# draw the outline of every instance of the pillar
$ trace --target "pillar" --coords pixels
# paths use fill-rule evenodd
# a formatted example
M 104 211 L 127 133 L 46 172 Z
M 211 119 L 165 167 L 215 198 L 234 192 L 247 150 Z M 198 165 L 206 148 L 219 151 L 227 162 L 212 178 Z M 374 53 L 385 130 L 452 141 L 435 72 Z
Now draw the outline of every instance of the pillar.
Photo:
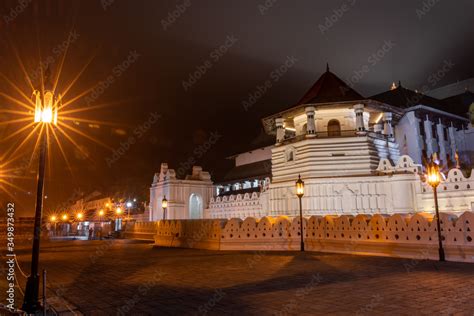
M 383 134 L 390 138 L 393 137 L 392 117 L 392 113 L 390 112 L 384 112 L 383 115 L 383 121 L 384 125 Z
M 456 162 L 455 155 L 456 157 L 457 145 L 455 137 L 456 129 L 453 124 L 452 121 L 450 125 L 448 128 L 448 135 L 450 142 L 450 155 L 451 157 L 453 162 Z
M 305 110 L 307 118 L 307 127 L 306 136 L 308 137 L 312 137 L 316 136 L 315 119 L 314 117 L 315 113 L 315 108 L 313 107 L 306 107 Z
M 437 128 L 438 140 L 438 145 L 439 149 L 440 159 L 444 164 L 447 164 L 447 160 L 446 143 L 444 137 L 444 126 L 442 123 L 441 119 L 440 118 L 436 127 Z
M 432 123 L 430 120 L 428 115 L 427 114 L 426 119 L 424 122 L 425 138 L 426 147 L 427 145 L 426 152 L 428 157 L 431 157 L 434 152 L 433 143 L 432 127 Z
M 364 105 L 362 104 L 356 104 L 355 106 L 354 104 L 354 109 L 356 116 L 356 130 L 359 132 L 363 132 L 365 131 L 364 116 L 363 118 L 364 109 Z
M 277 144 L 281 143 L 284 139 L 285 135 L 284 123 L 284 119 L 282 118 L 276 118 L 275 121 L 277 132 L 276 138 L 276 142 Z
M 377 133 L 381 133 L 383 132 L 383 128 L 382 124 L 377 123 L 377 124 L 374 125 L 374 132 Z

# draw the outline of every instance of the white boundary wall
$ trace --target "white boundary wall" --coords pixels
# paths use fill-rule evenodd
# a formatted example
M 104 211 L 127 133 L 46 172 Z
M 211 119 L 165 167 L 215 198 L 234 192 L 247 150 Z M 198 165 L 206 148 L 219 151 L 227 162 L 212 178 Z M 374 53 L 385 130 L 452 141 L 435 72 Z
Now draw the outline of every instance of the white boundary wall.
M 419 213 L 414 215 L 402 214 L 387 215 L 327 216 L 313 216 L 304 219 L 305 243 L 307 251 L 314 251 L 421 259 L 438 259 L 438 244 L 436 224 L 431 214 Z M 158 221 L 152 229 L 156 228 L 155 245 L 169 247 L 182 247 L 219 250 L 298 251 L 300 246 L 299 226 L 299 217 L 292 218 L 280 216 L 271 217 L 223 220 L 178 220 Z M 447 261 L 474 262 L 474 212 L 466 212 L 460 216 L 445 213 L 441 213 L 441 226 Z

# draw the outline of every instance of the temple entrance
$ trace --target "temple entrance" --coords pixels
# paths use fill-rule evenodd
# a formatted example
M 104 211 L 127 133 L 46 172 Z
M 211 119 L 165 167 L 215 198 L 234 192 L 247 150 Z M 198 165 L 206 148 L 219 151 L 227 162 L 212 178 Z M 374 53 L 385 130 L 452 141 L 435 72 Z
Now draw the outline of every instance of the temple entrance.
M 328 136 L 330 137 L 341 136 L 341 128 L 339 120 L 333 119 L 328 122 L 327 132 L 328 130 Z
M 199 219 L 203 218 L 203 205 L 201 196 L 194 193 L 190 195 L 189 202 L 189 218 L 192 219 Z

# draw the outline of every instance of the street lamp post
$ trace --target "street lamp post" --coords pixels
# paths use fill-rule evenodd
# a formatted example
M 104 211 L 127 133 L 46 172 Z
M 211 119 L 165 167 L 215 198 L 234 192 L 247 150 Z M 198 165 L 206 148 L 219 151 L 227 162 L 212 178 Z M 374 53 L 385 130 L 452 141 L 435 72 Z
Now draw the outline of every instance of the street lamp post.
M 304 244 L 303 229 L 303 225 L 302 206 L 302 198 L 304 195 L 304 181 L 302 180 L 300 174 L 296 183 L 296 195 L 298 196 L 299 200 L 300 221 L 300 230 L 301 244 L 300 249 L 303 253 L 304 251 Z
M 27 280 L 26 284 L 24 300 L 22 308 L 26 313 L 35 313 L 41 309 L 41 305 L 39 301 L 39 276 L 38 272 L 39 266 L 40 239 L 41 233 L 43 202 L 45 170 L 47 154 L 47 141 L 46 131 L 41 131 L 40 136 L 39 162 L 37 180 L 37 189 L 34 226 L 31 268 L 31 273 Z M 35 100 L 35 105 L 34 122 L 38 124 L 43 124 L 43 127 L 48 128 L 50 124 L 57 125 L 58 105 L 60 98 L 56 101 L 52 91 L 46 90 L 42 92 L 34 91 Z
M 439 261 L 445 261 L 445 255 L 442 242 L 442 237 L 441 233 L 440 220 L 438 202 L 437 192 L 437 188 L 441 180 L 439 169 L 439 167 L 433 160 L 428 166 L 427 171 L 428 175 L 427 180 L 428 184 L 433 188 L 435 207 L 437 227 L 438 238 L 439 250 Z
M 130 219 L 130 210 L 133 205 L 133 203 L 129 201 L 126 203 L 127 211 L 127 220 L 129 223 Z
M 122 213 L 122 211 L 121 207 L 117 207 L 116 210 L 116 216 L 117 214 L 116 221 L 116 231 L 117 231 L 121 230 L 122 226 L 121 218 L 120 217 Z
M 167 214 L 168 201 L 167 200 L 165 195 L 162 200 L 163 216 L 163 220 L 166 220 Z

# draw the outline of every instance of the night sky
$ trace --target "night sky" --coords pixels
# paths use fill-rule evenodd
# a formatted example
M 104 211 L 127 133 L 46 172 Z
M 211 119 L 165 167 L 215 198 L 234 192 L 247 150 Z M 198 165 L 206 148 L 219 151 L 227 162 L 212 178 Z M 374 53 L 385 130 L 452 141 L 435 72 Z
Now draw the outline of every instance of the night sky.
M 294 1 L 271 0 L 263 1 L 126 1 L 122 0 L 82 1 L 4 1 L 0 4 L 0 72 L 16 84 L 29 96 L 32 92 L 15 56 L 17 50 L 29 74 L 35 74 L 41 61 L 51 64 L 52 74 L 57 73 L 67 38 L 71 41 L 58 86 L 63 92 L 85 64 L 91 62 L 65 97 L 65 101 L 90 89 L 67 109 L 91 107 L 90 111 L 77 113 L 76 117 L 102 122 L 75 126 L 81 131 L 103 143 L 107 148 L 77 134 L 71 133 L 80 148 L 61 136 L 61 140 L 72 168 L 70 172 L 56 143 L 52 141 L 46 187 L 46 209 L 55 209 L 79 192 L 117 192 L 146 199 L 153 175 L 165 161 L 173 168 L 187 171 L 194 160 L 219 178 L 231 162 L 224 157 L 259 145 L 261 133 L 261 118 L 293 105 L 325 70 L 328 62 L 332 71 L 363 95 L 368 96 L 387 90 L 393 81 L 401 81 L 406 88 L 417 89 L 431 83 L 430 78 L 447 60 L 455 65 L 432 88 L 473 77 L 474 73 L 473 49 L 474 29 L 472 25 L 474 1 L 466 1 Z M 37 160 L 25 164 L 33 154 L 34 141 L 21 150 L 21 157 L 14 161 L 16 179 L 8 180 L 23 189 L 10 188 L 13 198 L 0 191 L 2 201 L 15 199 L 20 215 L 33 212 Z M 27 131 L 8 141 L 1 140 L 24 125 L 14 123 L 0 125 L 0 152 L 5 152 L 22 141 Z M 1 77 L 0 91 L 20 99 L 19 94 Z M 0 98 L 0 109 L 18 108 L 6 98 Z M 1 121 L 18 118 L 1 112 Z M 93 107 L 105 103 L 111 105 L 97 110 Z

